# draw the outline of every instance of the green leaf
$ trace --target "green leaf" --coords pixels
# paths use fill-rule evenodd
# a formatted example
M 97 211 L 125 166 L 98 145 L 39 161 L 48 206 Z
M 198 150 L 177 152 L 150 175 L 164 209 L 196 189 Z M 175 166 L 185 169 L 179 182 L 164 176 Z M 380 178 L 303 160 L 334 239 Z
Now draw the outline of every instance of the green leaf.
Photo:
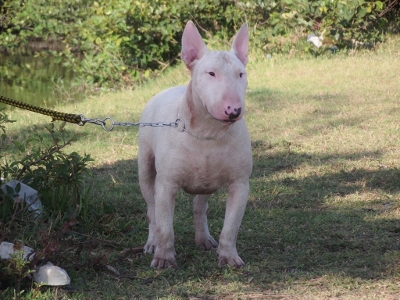
M 6 191 L 7 195 L 11 196 L 15 194 L 15 193 L 14 189 L 6 184 L 5 187 L 6 187 Z
M 367 12 L 367 9 L 366 8 L 362 8 L 362 10 L 361 8 L 357 16 L 359 18 L 364 18 Z
M 15 192 L 18 193 L 20 192 L 21 188 L 21 184 L 22 183 L 18 182 L 15 188 Z
M 384 3 L 380 1 L 376 1 L 375 3 L 376 7 L 380 10 L 382 10 L 384 6 Z
M 21 143 L 17 141 L 16 141 L 11 142 L 15 145 L 20 152 L 25 152 L 25 146 Z

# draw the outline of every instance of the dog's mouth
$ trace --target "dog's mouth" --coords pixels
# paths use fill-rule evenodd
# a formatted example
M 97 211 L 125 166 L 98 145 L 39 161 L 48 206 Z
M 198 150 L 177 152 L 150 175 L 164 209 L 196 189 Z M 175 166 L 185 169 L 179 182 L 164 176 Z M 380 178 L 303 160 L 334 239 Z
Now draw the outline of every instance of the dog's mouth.
M 215 117 L 210 114 L 210 116 L 212 116 L 212 118 L 220 122 L 225 124 L 229 124 L 229 125 L 234 123 L 238 120 L 225 119 L 223 120 L 216 118 Z
M 231 125 L 232 124 L 236 122 L 238 120 L 228 119 L 224 119 L 222 120 L 215 117 L 210 113 L 207 107 L 205 107 L 207 112 L 213 119 L 222 123 Z

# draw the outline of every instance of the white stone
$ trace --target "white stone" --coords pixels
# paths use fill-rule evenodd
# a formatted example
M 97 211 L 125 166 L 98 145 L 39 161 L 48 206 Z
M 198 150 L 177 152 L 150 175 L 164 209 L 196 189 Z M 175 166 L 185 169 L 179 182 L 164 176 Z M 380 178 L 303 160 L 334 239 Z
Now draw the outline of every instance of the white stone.
M 7 187 L 12 188 L 16 193 L 15 189 L 19 183 L 20 189 L 17 193 L 13 195 L 9 195 L 12 197 L 15 202 L 20 202 L 25 201 L 28 205 L 28 210 L 34 212 L 35 217 L 37 217 L 41 214 L 42 210 L 42 204 L 39 198 L 38 191 L 23 183 L 17 180 L 11 180 L 1 186 L 1 188 L 6 195 L 8 196 Z
M 70 278 L 65 270 L 59 267 L 55 266 L 50 262 L 48 262 L 48 263 L 40 267 L 35 270 L 35 273 L 33 273 L 33 280 L 38 283 L 40 284 L 52 286 L 61 286 L 70 284 Z
M 316 34 L 311 34 L 309 35 L 308 36 L 307 41 L 312 43 L 318 48 L 322 46 L 322 38 L 315 35 Z
M 7 242 L 1 242 L 0 247 L 0 258 L 3 259 L 10 259 L 12 254 L 18 249 L 14 249 L 15 245 L 13 243 Z M 26 260 L 27 258 L 31 261 L 32 260 L 34 256 L 33 254 L 34 250 L 31 248 L 26 246 L 22 246 L 24 247 L 18 250 L 23 250 L 23 259 Z

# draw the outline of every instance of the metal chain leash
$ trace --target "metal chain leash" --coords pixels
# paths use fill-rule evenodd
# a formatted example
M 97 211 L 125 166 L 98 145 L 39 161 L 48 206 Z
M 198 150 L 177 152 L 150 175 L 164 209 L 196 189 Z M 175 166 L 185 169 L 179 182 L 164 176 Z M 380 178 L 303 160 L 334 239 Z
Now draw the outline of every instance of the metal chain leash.
M 115 126 L 122 126 L 129 127 L 133 126 L 144 127 L 148 126 L 151 127 L 163 127 L 168 126 L 174 128 L 178 127 L 180 122 L 184 123 L 183 124 L 182 131 L 186 130 L 185 129 L 185 125 L 184 122 L 180 119 L 178 119 L 174 122 L 167 123 L 165 122 L 145 123 L 147 122 L 118 122 L 114 121 L 114 119 L 110 117 L 107 117 L 103 119 L 91 119 L 87 118 L 83 115 L 79 115 L 81 118 L 81 123 L 77 124 L 80 126 L 84 126 L 87 122 L 88 123 L 99 125 L 106 131 L 110 131 L 114 129 Z
M 178 130 L 182 132 L 186 130 L 184 121 L 178 118 L 175 122 L 157 122 L 153 123 L 139 122 L 116 122 L 113 118 L 109 117 L 102 119 L 95 119 L 87 118 L 81 114 L 71 114 L 59 112 L 52 110 L 43 108 L 28 104 L 9 98 L 0 95 L 0 102 L 13 106 L 31 111 L 52 117 L 52 121 L 60 120 L 63 121 L 76 124 L 83 127 L 87 123 L 103 126 L 102 127 L 105 131 L 109 131 L 113 130 L 115 126 L 124 126 L 129 127 L 134 126 L 143 127 L 147 126 L 154 127 L 164 127 L 166 126 L 174 128 L 178 128 Z

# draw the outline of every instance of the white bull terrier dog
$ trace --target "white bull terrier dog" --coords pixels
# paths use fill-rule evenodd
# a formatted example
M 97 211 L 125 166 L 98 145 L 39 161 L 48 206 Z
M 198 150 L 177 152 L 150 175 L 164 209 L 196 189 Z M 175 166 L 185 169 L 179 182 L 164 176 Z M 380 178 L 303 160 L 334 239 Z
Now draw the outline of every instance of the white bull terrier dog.
M 245 94 L 247 85 L 246 66 L 248 59 L 248 30 L 246 24 L 242 25 L 233 42 L 231 51 L 209 51 L 194 24 L 190 20 L 183 31 L 181 58 L 191 72 L 191 80 L 187 86 L 172 87 L 154 96 L 147 104 L 142 113 L 141 122 L 163 122 L 177 120 L 178 127 L 143 127 L 139 129 L 139 148 L 138 159 L 140 188 L 148 207 L 149 235 L 144 249 L 145 253 L 155 253 L 150 267 L 161 268 L 176 267 L 173 226 L 175 199 L 180 189 L 195 195 L 194 207 L 195 243 L 206 250 L 216 248 L 219 259 L 219 266 L 228 265 L 235 267 L 243 267 L 244 263 L 237 253 L 236 240 L 249 195 L 249 180 L 252 170 L 252 161 L 251 142 L 243 116 L 245 111 Z M 211 194 L 224 187 L 228 189 L 225 218 L 218 244 L 209 233 L 207 218 L 208 200 Z

